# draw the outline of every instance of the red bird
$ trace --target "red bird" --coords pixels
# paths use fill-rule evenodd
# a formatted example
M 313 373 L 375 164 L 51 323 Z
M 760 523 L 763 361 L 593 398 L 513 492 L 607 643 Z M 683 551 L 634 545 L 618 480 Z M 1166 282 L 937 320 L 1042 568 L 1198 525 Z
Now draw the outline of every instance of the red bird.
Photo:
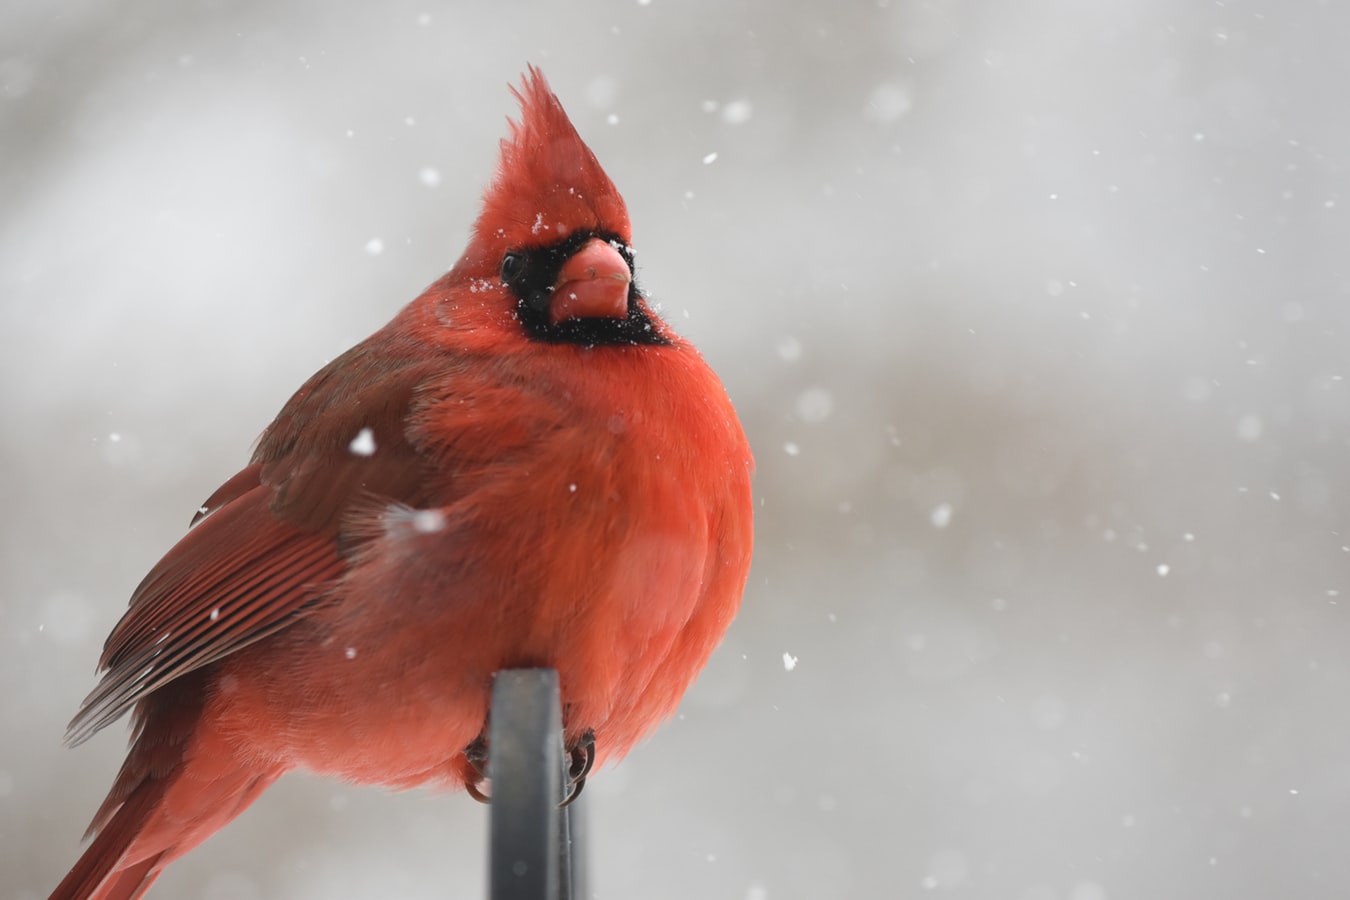
M 657 316 L 636 285 L 626 205 L 537 69 L 531 68 L 518 92 L 523 116 L 512 126 L 467 249 L 455 266 L 379 331 L 320 370 L 291 398 L 262 436 L 250 463 L 206 500 L 189 530 L 139 585 L 99 660 L 104 675 L 71 724 L 70 740 L 77 744 L 132 709 L 134 728 L 130 753 L 89 830 L 96 836 L 52 898 L 140 897 L 164 868 L 229 822 L 285 772 L 299 768 L 367 785 L 471 787 L 480 777 L 470 749 L 485 730 L 493 673 L 508 667 L 552 667 L 560 673 L 567 747 L 580 747 L 593 733 L 596 761 L 621 757 L 675 707 L 735 615 L 746 582 L 752 547 L 751 451 L 724 388 L 700 355 Z

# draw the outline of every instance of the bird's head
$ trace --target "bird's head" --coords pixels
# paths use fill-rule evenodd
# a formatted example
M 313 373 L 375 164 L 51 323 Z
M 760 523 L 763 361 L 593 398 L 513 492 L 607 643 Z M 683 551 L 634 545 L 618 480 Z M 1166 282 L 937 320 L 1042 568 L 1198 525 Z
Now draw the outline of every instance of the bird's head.
M 500 296 L 529 338 L 552 343 L 609 344 L 666 343 L 661 326 L 646 304 L 635 282 L 629 216 L 623 199 L 593 153 L 582 140 L 540 71 L 531 66 L 519 90 L 512 89 L 521 104 L 520 122 L 511 122 L 509 136 L 502 140 L 496 174 L 486 192 L 467 252 L 447 278 L 469 283 L 490 296 Z

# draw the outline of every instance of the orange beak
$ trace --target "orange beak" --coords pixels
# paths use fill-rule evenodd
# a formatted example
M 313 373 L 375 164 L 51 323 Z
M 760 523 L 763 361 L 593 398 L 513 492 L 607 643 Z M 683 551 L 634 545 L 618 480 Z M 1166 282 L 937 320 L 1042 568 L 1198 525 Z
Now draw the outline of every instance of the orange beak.
M 628 314 L 628 298 L 631 276 L 627 261 L 610 243 L 595 237 L 564 262 L 549 301 L 550 322 L 554 325 L 572 318 L 626 318 Z

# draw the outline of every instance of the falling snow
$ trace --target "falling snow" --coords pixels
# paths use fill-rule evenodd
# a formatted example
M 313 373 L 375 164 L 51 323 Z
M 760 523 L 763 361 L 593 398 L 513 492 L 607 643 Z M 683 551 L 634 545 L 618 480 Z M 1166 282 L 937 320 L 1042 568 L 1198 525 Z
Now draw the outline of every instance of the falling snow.
M 348 448 L 353 455 L 362 456 L 372 456 L 376 451 L 376 440 L 372 429 L 364 426 L 349 443 Z
M 750 120 L 753 110 L 751 103 L 747 100 L 733 100 L 722 107 L 721 117 L 724 122 L 730 125 L 740 125 Z
M 953 514 L 953 508 L 951 504 L 947 503 L 940 503 L 931 510 L 929 518 L 932 525 L 938 529 L 946 529 L 951 522 Z
M 439 532 L 445 529 L 446 523 L 444 514 L 438 509 L 421 509 L 414 512 L 411 518 L 413 528 L 417 533 L 427 534 Z

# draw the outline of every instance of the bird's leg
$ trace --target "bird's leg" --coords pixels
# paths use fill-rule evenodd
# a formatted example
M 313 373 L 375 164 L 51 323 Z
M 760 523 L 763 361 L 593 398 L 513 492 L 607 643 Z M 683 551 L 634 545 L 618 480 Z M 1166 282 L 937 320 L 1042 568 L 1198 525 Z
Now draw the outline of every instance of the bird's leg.
M 485 732 L 477 737 L 462 750 L 474 777 L 465 781 L 465 788 L 471 797 L 481 803 L 488 804 L 491 798 L 479 787 L 487 780 L 488 746 Z
M 560 808 L 567 807 L 579 797 L 595 761 L 595 736 L 593 730 L 587 729 L 578 742 L 566 751 L 569 757 L 567 791 L 566 795 L 560 804 Z

